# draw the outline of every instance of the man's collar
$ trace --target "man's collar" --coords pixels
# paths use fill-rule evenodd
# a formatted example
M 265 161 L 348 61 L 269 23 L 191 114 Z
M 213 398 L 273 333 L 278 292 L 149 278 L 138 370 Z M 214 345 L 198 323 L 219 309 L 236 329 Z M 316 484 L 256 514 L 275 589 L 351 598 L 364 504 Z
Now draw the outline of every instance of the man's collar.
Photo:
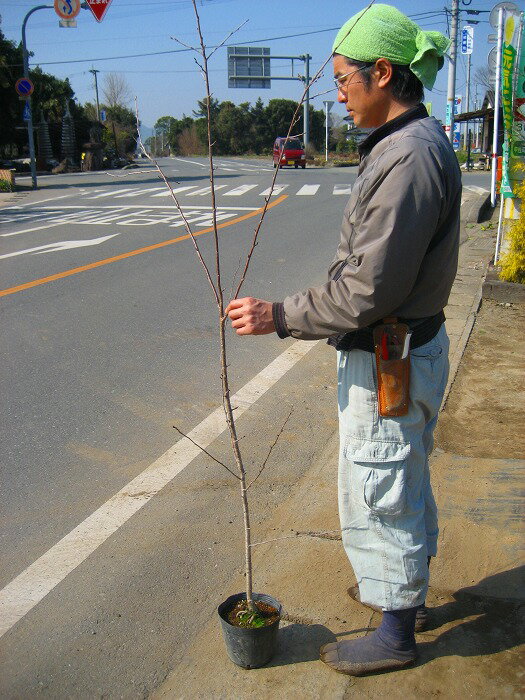
M 421 103 L 416 106 L 409 109 L 398 116 L 373 130 L 358 146 L 358 150 L 361 158 L 369 154 L 373 147 L 380 141 L 387 136 L 393 133 L 407 124 L 417 119 L 421 119 L 429 116 L 427 111 L 424 105 Z

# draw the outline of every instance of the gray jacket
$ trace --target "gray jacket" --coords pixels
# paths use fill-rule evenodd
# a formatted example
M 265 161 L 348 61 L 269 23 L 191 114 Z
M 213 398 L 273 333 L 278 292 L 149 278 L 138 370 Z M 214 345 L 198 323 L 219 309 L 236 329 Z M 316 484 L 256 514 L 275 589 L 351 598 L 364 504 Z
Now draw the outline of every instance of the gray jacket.
M 456 156 L 441 126 L 436 119 L 428 116 L 422 104 L 373 131 L 362 145 L 359 172 L 344 214 L 339 245 L 325 284 L 297 293 L 274 305 L 273 314 L 278 335 L 308 340 L 329 337 L 368 326 L 387 316 L 396 316 L 402 319 L 419 319 L 435 315 L 446 306 L 457 268 L 461 195 L 461 176 Z

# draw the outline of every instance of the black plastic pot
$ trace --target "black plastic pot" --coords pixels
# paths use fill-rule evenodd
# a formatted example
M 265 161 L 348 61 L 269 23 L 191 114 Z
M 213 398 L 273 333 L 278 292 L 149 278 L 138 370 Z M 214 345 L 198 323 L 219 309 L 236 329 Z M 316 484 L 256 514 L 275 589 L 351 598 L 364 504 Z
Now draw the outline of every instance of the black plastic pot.
M 228 613 L 239 600 L 246 599 L 246 592 L 231 596 L 218 606 L 218 611 L 227 652 L 230 659 L 237 665 L 247 669 L 257 668 L 267 663 L 275 653 L 278 629 L 282 607 L 280 603 L 270 596 L 253 592 L 253 600 L 263 602 L 275 608 L 279 612 L 279 617 L 272 625 L 251 629 L 238 627 L 230 624 L 226 618 Z

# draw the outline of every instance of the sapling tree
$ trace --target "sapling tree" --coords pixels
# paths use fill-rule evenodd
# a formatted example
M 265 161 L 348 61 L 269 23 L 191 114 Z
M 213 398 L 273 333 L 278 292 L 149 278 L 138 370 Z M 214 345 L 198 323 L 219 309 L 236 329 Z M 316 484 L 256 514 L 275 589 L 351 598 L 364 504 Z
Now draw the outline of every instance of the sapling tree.
M 256 476 L 249 483 L 239 443 L 231 397 L 228 369 L 226 335 L 226 324 L 228 317 L 225 312 L 226 307 L 221 266 L 219 229 L 217 222 L 217 208 L 215 186 L 214 148 L 212 112 L 213 98 L 210 88 L 208 62 L 215 52 L 224 45 L 229 38 L 245 24 L 245 22 L 227 36 L 219 45 L 208 51 L 203 38 L 199 13 L 197 9 L 196 0 L 192 0 L 200 46 L 192 47 L 175 38 L 177 42 L 194 51 L 198 56 L 195 60 L 202 74 L 205 84 L 206 96 L 201 105 L 206 111 L 210 191 L 212 211 L 212 233 L 214 244 L 214 265 L 212 269 L 206 262 L 183 209 L 168 179 L 157 161 L 147 151 L 140 136 L 138 106 L 136 112 L 139 148 L 151 161 L 168 189 L 194 247 L 198 259 L 203 269 L 217 307 L 217 316 L 220 353 L 220 373 L 223 409 L 230 438 L 235 467 L 230 468 L 199 445 L 195 445 L 239 481 L 244 527 L 244 543 L 247 610 L 250 614 L 248 622 L 252 621 L 257 627 L 256 617 L 258 612 L 253 601 L 253 572 L 251 551 L 253 547 L 251 533 L 248 491 L 262 473 L 275 446 L 291 414 L 287 418 L 273 443 Z M 269 190 L 253 233 L 240 278 L 232 298 L 237 299 L 245 281 L 274 189 L 279 169 L 274 172 Z M 318 80 L 331 57 L 330 55 L 304 90 L 291 121 L 286 138 L 299 137 L 303 134 L 292 134 L 300 118 L 299 114 L 308 89 Z M 178 432 L 195 444 L 197 444 L 175 426 Z

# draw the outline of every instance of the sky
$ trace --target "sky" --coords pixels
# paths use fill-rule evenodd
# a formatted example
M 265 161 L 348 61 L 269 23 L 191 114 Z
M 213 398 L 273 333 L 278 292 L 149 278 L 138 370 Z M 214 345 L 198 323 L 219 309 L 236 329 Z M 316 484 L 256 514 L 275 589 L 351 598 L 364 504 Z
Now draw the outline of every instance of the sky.
M 190 47 L 199 43 L 191 0 L 112 0 L 101 23 L 97 22 L 89 9 L 79 11 L 76 28 L 59 28 L 59 18 L 52 7 L 35 12 L 28 20 L 26 27 L 27 48 L 34 53 L 29 66 L 40 65 L 44 71 L 60 78 L 69 77 L 79 103 L 95 102 L 94 81 L 89 69 L 97 68 L 101 102 L 105 75 L 112 72 L 124 76 L 137 100 L 142 123 L 150 127 L 162 116 L 190 116 L 205 92 L 201 71 L 196 64 L 197 55 L 176 41 L 174 37 Z M 197 0 L 205 42 L 209 46 L 218 46 L 242 23 L 248 22 L 225 42 L 230 45 L 244 44 L 270 48 L 270 53 L 279 56 L 311 54 L 310 73 L 315 74 L 328 57 L 336 32 L 343 23 L 368 3 L 338 0 Z M 254 103 L 260 95 L 266 105 L 271 98 L 301 99 L 304 84 L 298 80 L 275 80 L 270 89 L 229 89 L 227 75 L 227 50 L 224 45 L 215 52 L 209 64 L 211 88 L 214 97 L 222 101 Z M 489 23 L 489 11 L 495 6 L 494 0 L 460 0 L 460 28 L 470 20 L 475 20 L 471 75 L 471 110 L 474 106 L 476 68 L 487 66 L 487 54 L 494 45 L 488 42 L 488 35 L 496 33 Z M 422 28 L 448 32 L 443 0 L 396 0 L 390 3 L 416 21 Z M 39 4 L 36 0 L 0 0 L 1 29 L 6 37 L 18 43 L 21 39 L 21 28 L 26 13 Z M 434 116 L 445 121 L 448 60 L 431 91 L 426 91 L 425 101 L 431 102 Z M 336 90 L 321 95 L 333 87 L 330 62 L 311 91 L 313 107 L 323 109 L 323 100 L 336 100 Z M 298 75 L 304 71 L 304 62 L 295 61 L 293 74 L 290 60 L 274 59 L 271 63 L 273 75 Z M 456 93 L 465 99 L 467 56 L 458 55 Z M 336 103 L 331 111 L 335 117 L 347 116 L 343 106 Z M 479 106 L 484 93 L 484 86 L 478 85 L 477 92 Z M 467 15 L 467 10 L 481 10 L 479 16 Z M 52 0 L 43 0 L 42 4 L 52 5 Z M 444 2 L 450 8 L 451 0 Z

